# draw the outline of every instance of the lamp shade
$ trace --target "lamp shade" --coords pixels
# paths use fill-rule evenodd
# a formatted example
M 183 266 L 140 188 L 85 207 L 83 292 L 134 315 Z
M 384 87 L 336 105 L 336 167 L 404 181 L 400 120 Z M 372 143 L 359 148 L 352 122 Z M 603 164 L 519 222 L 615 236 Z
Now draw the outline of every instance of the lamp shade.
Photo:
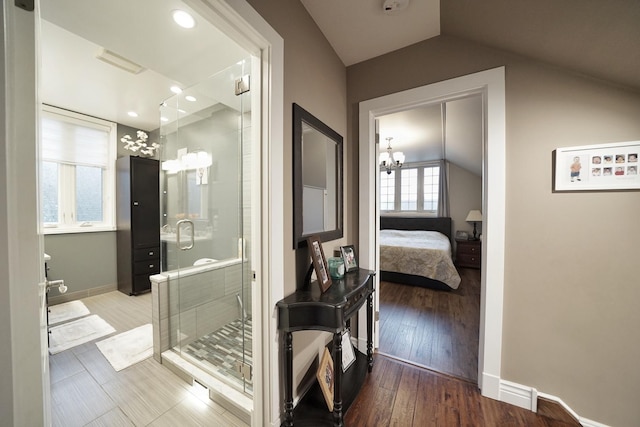
M 389 161 L 389 153 L 387 152 L 381 152 L 379 155 L 379 163 L 382 164 L 387 164 L 385 163 Z
M 405 160 L 405 157 L 403 153 L 401 152 L 396 152 L 394 153 L 393 154 L 393 160 L 398 163 L 403 164 Z
M 480 210 L 471 210 L 468 214 L 467 218 L 466 219 L 467 222 L 482 222 L 482 214 Z

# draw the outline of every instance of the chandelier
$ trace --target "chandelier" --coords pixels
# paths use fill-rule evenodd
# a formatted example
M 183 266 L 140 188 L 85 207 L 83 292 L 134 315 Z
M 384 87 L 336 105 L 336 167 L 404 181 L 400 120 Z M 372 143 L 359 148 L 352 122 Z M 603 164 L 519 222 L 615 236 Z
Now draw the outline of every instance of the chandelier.
M 387 174 L 391 174 L 392 167 L 401 168 L 405 160 L 405 156 L 402 152 L 398 152 L 392 153 L 391 143 L 392 137 L 387 137 L 387 151 L 380 153 L 379 157 L 379 161 L 380 165 L 386 169 Z

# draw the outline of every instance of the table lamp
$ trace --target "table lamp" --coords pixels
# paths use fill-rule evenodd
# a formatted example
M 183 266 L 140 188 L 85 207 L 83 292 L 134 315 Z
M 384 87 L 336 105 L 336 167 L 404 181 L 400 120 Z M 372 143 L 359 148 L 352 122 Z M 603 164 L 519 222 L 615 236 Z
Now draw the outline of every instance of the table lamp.
M 466 219 L 467 222 L 473 222 L 474 229 L 473 230 L 473 240 L 477 240 L 478 239 L 477 234 L 477 225 L 476 227 L 477 222 L 482 222 L 482 214 L 480 210 L 471 210 L 468 214 L 467 218 Z

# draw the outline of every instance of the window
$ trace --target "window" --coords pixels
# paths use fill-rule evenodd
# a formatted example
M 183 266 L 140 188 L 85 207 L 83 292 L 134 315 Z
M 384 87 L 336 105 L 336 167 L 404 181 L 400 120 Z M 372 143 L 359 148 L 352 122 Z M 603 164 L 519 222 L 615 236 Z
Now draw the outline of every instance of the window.
M 43 106 L 41 125 L 41 163 L 40 167 L 41 217 L 45 234 L 114 230 L 114 173 L 116 150 L 116 124 L 49 106 Z
M 433 212 L 437 211 L 438 206 L 439 184 L 439 176 L 440 174 L 439 167 L 425 167 L 423 170 L 423 181 L 424 191 L 423 210 L 426 211 Z
M 413 211 L 417 210 L 418 188 L 418 169 L 415 168 L 411 169 L 402 169 L 401 172 L 400 186 L 401 190 L 400 195 L 400 205 L 402 211 Z
M 391 171 L 390 175 L 386 171 L 382 171 L 380 178 L 380 210 L 386 211 L 390 210 L 394 210 L 395 202 L 395 171 Z
M 409 166 L 405 164 L 400 170 L 393 170 L 388 175 L 386 169 L 382 169 L 380 173 L 380 211 L 385 213 L 398 212 L 410 212 L 437 214 L 440 179 L 440 164 L 429 163 L 427 164 Z

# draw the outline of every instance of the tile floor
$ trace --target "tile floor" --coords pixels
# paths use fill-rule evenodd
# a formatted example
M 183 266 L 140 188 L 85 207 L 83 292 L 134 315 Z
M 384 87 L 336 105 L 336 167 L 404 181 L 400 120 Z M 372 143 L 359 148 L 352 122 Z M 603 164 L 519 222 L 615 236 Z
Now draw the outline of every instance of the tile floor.
M 116 372 L 95 345 L 95 341 L 50 356 L 52 419 L 53 426 L 67 427 L 80 426 L 106 426 L 111 427 L 130 426 L 213 426 L 248 427 L 241 420 L 205 396 L 198 395 L 196 390 L 151 358 L 120 371 Z M 86 298 L 82 300 L 92 314 L 97 314 L 113 326 L 117 334 L 151 322 L 151 293 L 133 297 L 115 291 L 109 293 Z
M 238 388 L 252 395 L 253 387 L 251 380 L 245 381 L 240 373 L 236 370 L 235 363 L 242 360 L 251 366 L 252 362 L 252 350 L 250 346 L 252 338 L 252 322 L 250 318 L 243 324 L 242 319 L 238 319 L 213 332 L 202 337 L 186 346 L 184 353 L 194 358 L 206 369 L 215 373 L 229 383 L 235 384 Z

